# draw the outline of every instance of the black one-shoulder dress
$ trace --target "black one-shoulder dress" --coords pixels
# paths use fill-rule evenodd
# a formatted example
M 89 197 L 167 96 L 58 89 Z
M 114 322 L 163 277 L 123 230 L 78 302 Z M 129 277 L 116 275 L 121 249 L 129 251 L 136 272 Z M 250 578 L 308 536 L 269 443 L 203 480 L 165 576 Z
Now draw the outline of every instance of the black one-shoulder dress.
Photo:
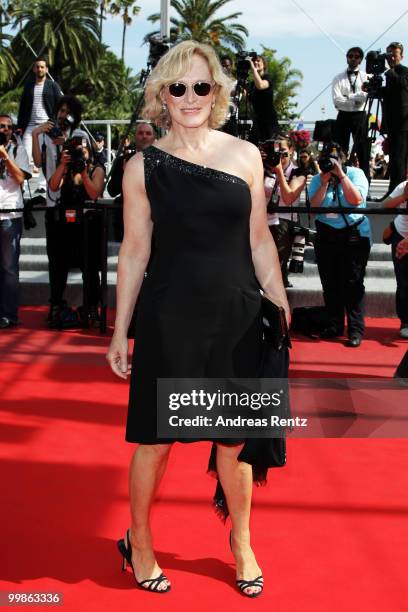
M 126 435 L 126 441 L 147 444 L 173 442 L 157 437 L 156 378 L 250 378 L 258 375 L 262 349 L 261 298 L 252 260 L 249 235 L 249 221 L 251 210 L 251 195 L 247 183 L 239 177 L 180 159 L 152 145 L 144 151 L 145 184 L 154 226 L 154 251 L 138 299 Z M 269 460 L 265 441 L 247 440 L 238 458 L 253 465 L 254 479 L 264 483 Z M 219 482 L 214 500 L 220 515 L 227 517 L 228 511 Z M 208 470 L 216 474 L 216 449 L 213 443 Z M 228 444 L 244 441 L 227 439 L 220 442 Z

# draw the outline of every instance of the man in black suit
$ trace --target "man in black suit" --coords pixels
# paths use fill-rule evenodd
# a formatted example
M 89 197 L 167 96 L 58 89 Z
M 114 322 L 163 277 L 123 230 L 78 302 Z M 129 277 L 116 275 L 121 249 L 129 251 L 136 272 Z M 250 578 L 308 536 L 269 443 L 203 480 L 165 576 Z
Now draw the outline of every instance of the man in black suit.
M 389 154 L 389 172 L 390 176 L 389 193 L 406 178 L 408 159 L 408 68 L 401 64 L 403 57 L 403 44 L 396 42 L 389 44 L 386 50 L 387 54 L 387 61 L 390 67 L 385 76 L 386 80 L 385 86 L 382 91 L 383 95 L 383 121 L 382 132 L 388 134 Z

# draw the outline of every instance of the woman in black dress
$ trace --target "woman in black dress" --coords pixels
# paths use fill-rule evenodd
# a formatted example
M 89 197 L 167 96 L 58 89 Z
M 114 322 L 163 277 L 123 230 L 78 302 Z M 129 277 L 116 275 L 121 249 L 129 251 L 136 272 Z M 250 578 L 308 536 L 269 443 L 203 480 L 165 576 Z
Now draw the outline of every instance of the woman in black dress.
M 158 567 L 153 551 L 149 516 L 154 497 L 165 470 L 172 440 L 158 439 L 156 416 L 156 378 L 255 377 L 258 371 L 262 339 L 259 284 L 272 300 L 289 311 L 275 246 L 267 225 L 262 163 L 258 149 L 251 144 L 216 130 L 223 122 L 227 113 L 231 81 L 224 73 L 213 50 L 192 40 L 176 45 L 158 62 L 146 85 L 144 117 L 169 128 L 166 136 L 128 161 L 123 182 L 125 232 L 119 255 L 115 330 L 107 357 L 114 373 L 125 380 L 128 373 L 128 353 L 127 330 L 137 297 L 138 303 L 126 440 L 139 443 L 130 466 L 131 527 L 118 545 L 126 563 L 131 565 L 138 585 L 156 592 L 169 592 L 170 583 Z M 243 594 L 253 597 L 263 592 L 262 574 L 251 548 L 249 526 L 252 482 L 265 479 L 267 461 L 256 446 L 243 441 L 228 440 L 213 444 L 209 467 L 218 477 L 216 502 L 225 516 L 229 513 L 232 523 L 231 546 L 236 562 L 237 584 Z M 151 240 L 154 232 L 154 250 L 151 258 Z M 150 258 L 149 273 L 144 274 Z

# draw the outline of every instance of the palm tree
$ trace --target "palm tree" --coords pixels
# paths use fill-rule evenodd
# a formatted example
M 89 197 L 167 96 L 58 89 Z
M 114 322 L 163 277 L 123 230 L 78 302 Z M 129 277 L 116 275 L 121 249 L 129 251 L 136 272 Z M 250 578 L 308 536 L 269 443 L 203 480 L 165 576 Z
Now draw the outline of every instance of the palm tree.
M 0 32 L 0 85 L 4 83 L 10 83 L 13 77 L 16 73 L 18 68 L 17 63 L 10 49 L 9 45 L 4 43 L 9 41 L 13 38 L 10 35 Z
M 102 39 L 103 21 L 105 19 L 105 15 L 108 11 L 109 13 L 109 8 L 110 0 L 99 0 L 99 39 L 100 43 L 102 43 Z
M 243 49 L 245 42 L 244 36 L 248 36 L 248 30 L 241 24 L 233 21 L 242 15 L 242 12 L 237 12 L 221 17 L 217 16 L 216 13 L 232 0 L 171 0 L 171 6 L 176 12 L 179 17 L 170 19 L 171 23 L 177 28 L 180 39 L 193 39 L 199 42 L 207 43 L 219 48 L 225 45 L 229 45 L 238 50 Z M 157 22 L 160 18 L 160 14 L 153 14 L 147 18 L 153 23 Z
M 132 21 L 132 16 L 138 15 L 140 11 L 140 7 L 135 4 L 135 0 L 117 0 L 111 4 L 109 10 L 112 15 L 121 15 L 123 22 L 122 45 L 121 58 L 124 62 L 125 42 L 126 30 L 127 26 L 131 25 Z
M 72 65 L 89 69 L 96 65 L 97 58 L 101 51 L 99 40 L 99 29 L 97 11 L 97 0 L 34 0 L 30 5 L 14 10 L 14 27 L 22 23 L 22 28 L 15 38 L 15 46 L 22 48 L 22 36 L 26 38 L 37 54 L 46 54 L 55 79 L 60 81 L 64 65 Z

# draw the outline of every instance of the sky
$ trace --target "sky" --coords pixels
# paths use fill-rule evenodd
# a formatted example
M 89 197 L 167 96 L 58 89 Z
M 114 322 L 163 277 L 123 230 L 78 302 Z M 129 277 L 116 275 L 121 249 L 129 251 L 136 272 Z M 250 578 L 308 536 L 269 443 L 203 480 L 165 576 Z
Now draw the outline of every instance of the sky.
M 249 29 L 246 50 L 262 51 L 262 44 L 277 50 L 277 57 L 290 57 L 293 67 L 303 72 L 303 84 L 297 97 L 298 108 L 304 121 L 312 121 L 336 117 L 331 98 L 330 86 L 314 103 L 310 103 L 325 87 L 330 85 L 333 77 L 346 68 L 345 53 L 350 46 L 359 46 L 365 49 L 384 49 L 390 41 L 401 41 L 408 50 L 408 9 L 406 0 L 394 0 L 390 9 L 386 3 L 376 3 L 366 0 L 251 0 L 231 0 L 219 15 L 226 15 L 238 11 L 243 13 L 237 20 Z M 127 30 L 125 61 L 136 73 L 146 66 L 149 45 L 142 45 L 143 38 L 147 33 L 159 28 L 152 25 L 146 18 L 151 14 L 160 11 L 160 0 L 137 0 L 141 10 Z M 121 52 L 122 21 L 118 18 L 108 17 L 103 26 L 103 40 L 119 57 Z

